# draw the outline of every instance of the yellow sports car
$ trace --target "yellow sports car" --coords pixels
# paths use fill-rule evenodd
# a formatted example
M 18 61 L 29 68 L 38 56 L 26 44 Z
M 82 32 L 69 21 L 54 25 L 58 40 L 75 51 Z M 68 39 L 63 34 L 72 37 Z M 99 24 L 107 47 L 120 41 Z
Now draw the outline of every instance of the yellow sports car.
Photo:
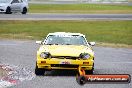
M 35 42 L 41 45 L 38 51 L 37 52 L 37 58 L 35 72 L 36 75 L 44 75 L 45 71 L 48 70 L 55 70 L 59 69 L 66 70 L 64 69 L 71 70 L 79 70 L 77 69 L 82 68 L 84 69 L 86 73 L 93 74 L 94 68 L 94 51 L 93 51 L 91 46 L 95 45 L 95 42 L 88 42 L 85 37 L 85 35 L 78 33 L 55 32 L 56 33 L 49 33 L 46 38 L 42 41 L 37 41 Z

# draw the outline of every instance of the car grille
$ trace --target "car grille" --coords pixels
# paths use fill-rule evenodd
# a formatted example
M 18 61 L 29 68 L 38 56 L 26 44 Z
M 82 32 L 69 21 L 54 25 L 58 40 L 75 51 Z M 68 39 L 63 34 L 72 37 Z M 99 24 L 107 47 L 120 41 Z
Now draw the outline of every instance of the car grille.
M 78 68 L 79 66 L 80 65 L 76 65 L 66 64 L 52 64 L 51 67 L 58 67 L 71 68 Z
M 52 56 L 52 58 L 65 59 L 72 59 L 75 60 L 80 58 L 78 57 L 66 56 Z

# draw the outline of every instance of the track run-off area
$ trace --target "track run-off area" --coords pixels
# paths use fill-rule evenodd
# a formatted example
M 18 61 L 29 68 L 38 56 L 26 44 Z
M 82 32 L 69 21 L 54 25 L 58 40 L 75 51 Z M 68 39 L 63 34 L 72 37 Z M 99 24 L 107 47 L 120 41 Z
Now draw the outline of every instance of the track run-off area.
M 12 14 L 0 14 L 0 20 L 132 20 L 132 14 L 71 14 L 69 13 L 70 14 L 66 13 L 67 14 L 61 13 L 29 13 L 25 15 L 23 15 L 18 13 L 14 13 Z
M 76 81 L 76 72 L 72 71 L 47 71 L 45 75 L 46 76 L 36 76 L 34 73 L 36 58 L 36 52 L 39 47 L 39 45 L 35 44 L 35 41 L 33 40 L 0 40 L 0 62 L 1 64 L 5 64 L 5 68 L 6 67 L 13 69 L 13 71 L 10 76 L 13 80 L 16 79 L 20 81 L 18 82 L 17 82 L 13 85 L 9 85 L 7 82 L 7 86 L 12 86 L 11 88 L 55 88 L 61 87 L 62 88 L 81 88 L 82 86 L 78 85 Z M 124 48 L 118 48 L 104 47 L 100 47 L 94 46 L 93 48 L 95 52 L 95 70 L 94 74 L 128 74 L 132 75 L 132 68 L 131 70 L 132 64 L 132 49 Z M 98 84 L 85 84 L 83 87 L 83 88 L 131 88 L 132 83 L 126 84 L 105 84 L 102 83 Z M 1 86 L 0 86 L 0 87 L 4 88 Z

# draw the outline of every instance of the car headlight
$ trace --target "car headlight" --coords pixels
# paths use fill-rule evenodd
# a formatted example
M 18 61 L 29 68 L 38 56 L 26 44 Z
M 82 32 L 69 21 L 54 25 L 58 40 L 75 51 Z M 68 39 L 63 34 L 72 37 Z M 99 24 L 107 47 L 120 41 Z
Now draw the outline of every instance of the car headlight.
M 81 53 L 79 57 L 83 59 L 87 59 L 91 56 L 87 53 Z
M 40 55 L 40 57 L 45 59 L 50 57 L 50 53 L 48 52 L 42 52 Z
M 0 6 L 1 7 L 7 7 L 5 6 Z

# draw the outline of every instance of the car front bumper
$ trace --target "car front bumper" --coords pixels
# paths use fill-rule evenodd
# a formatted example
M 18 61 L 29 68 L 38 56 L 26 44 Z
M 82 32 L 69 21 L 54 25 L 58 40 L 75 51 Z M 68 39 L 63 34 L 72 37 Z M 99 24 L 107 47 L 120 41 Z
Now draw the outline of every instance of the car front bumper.
M 84 69 L 85 70 L 91 70 L 93 68 L 93 64 L 94 60 L 90 59 L 91 60 L 72 60 L 62 59 L 64 60 L 56 59 L 39 59 L 38 61 L 37 59 L 37 64 L 38 68 L 43 68 L 48 70 L 57 69 L 62 69 L 73 70 L 77 70 L 79 67 Z

